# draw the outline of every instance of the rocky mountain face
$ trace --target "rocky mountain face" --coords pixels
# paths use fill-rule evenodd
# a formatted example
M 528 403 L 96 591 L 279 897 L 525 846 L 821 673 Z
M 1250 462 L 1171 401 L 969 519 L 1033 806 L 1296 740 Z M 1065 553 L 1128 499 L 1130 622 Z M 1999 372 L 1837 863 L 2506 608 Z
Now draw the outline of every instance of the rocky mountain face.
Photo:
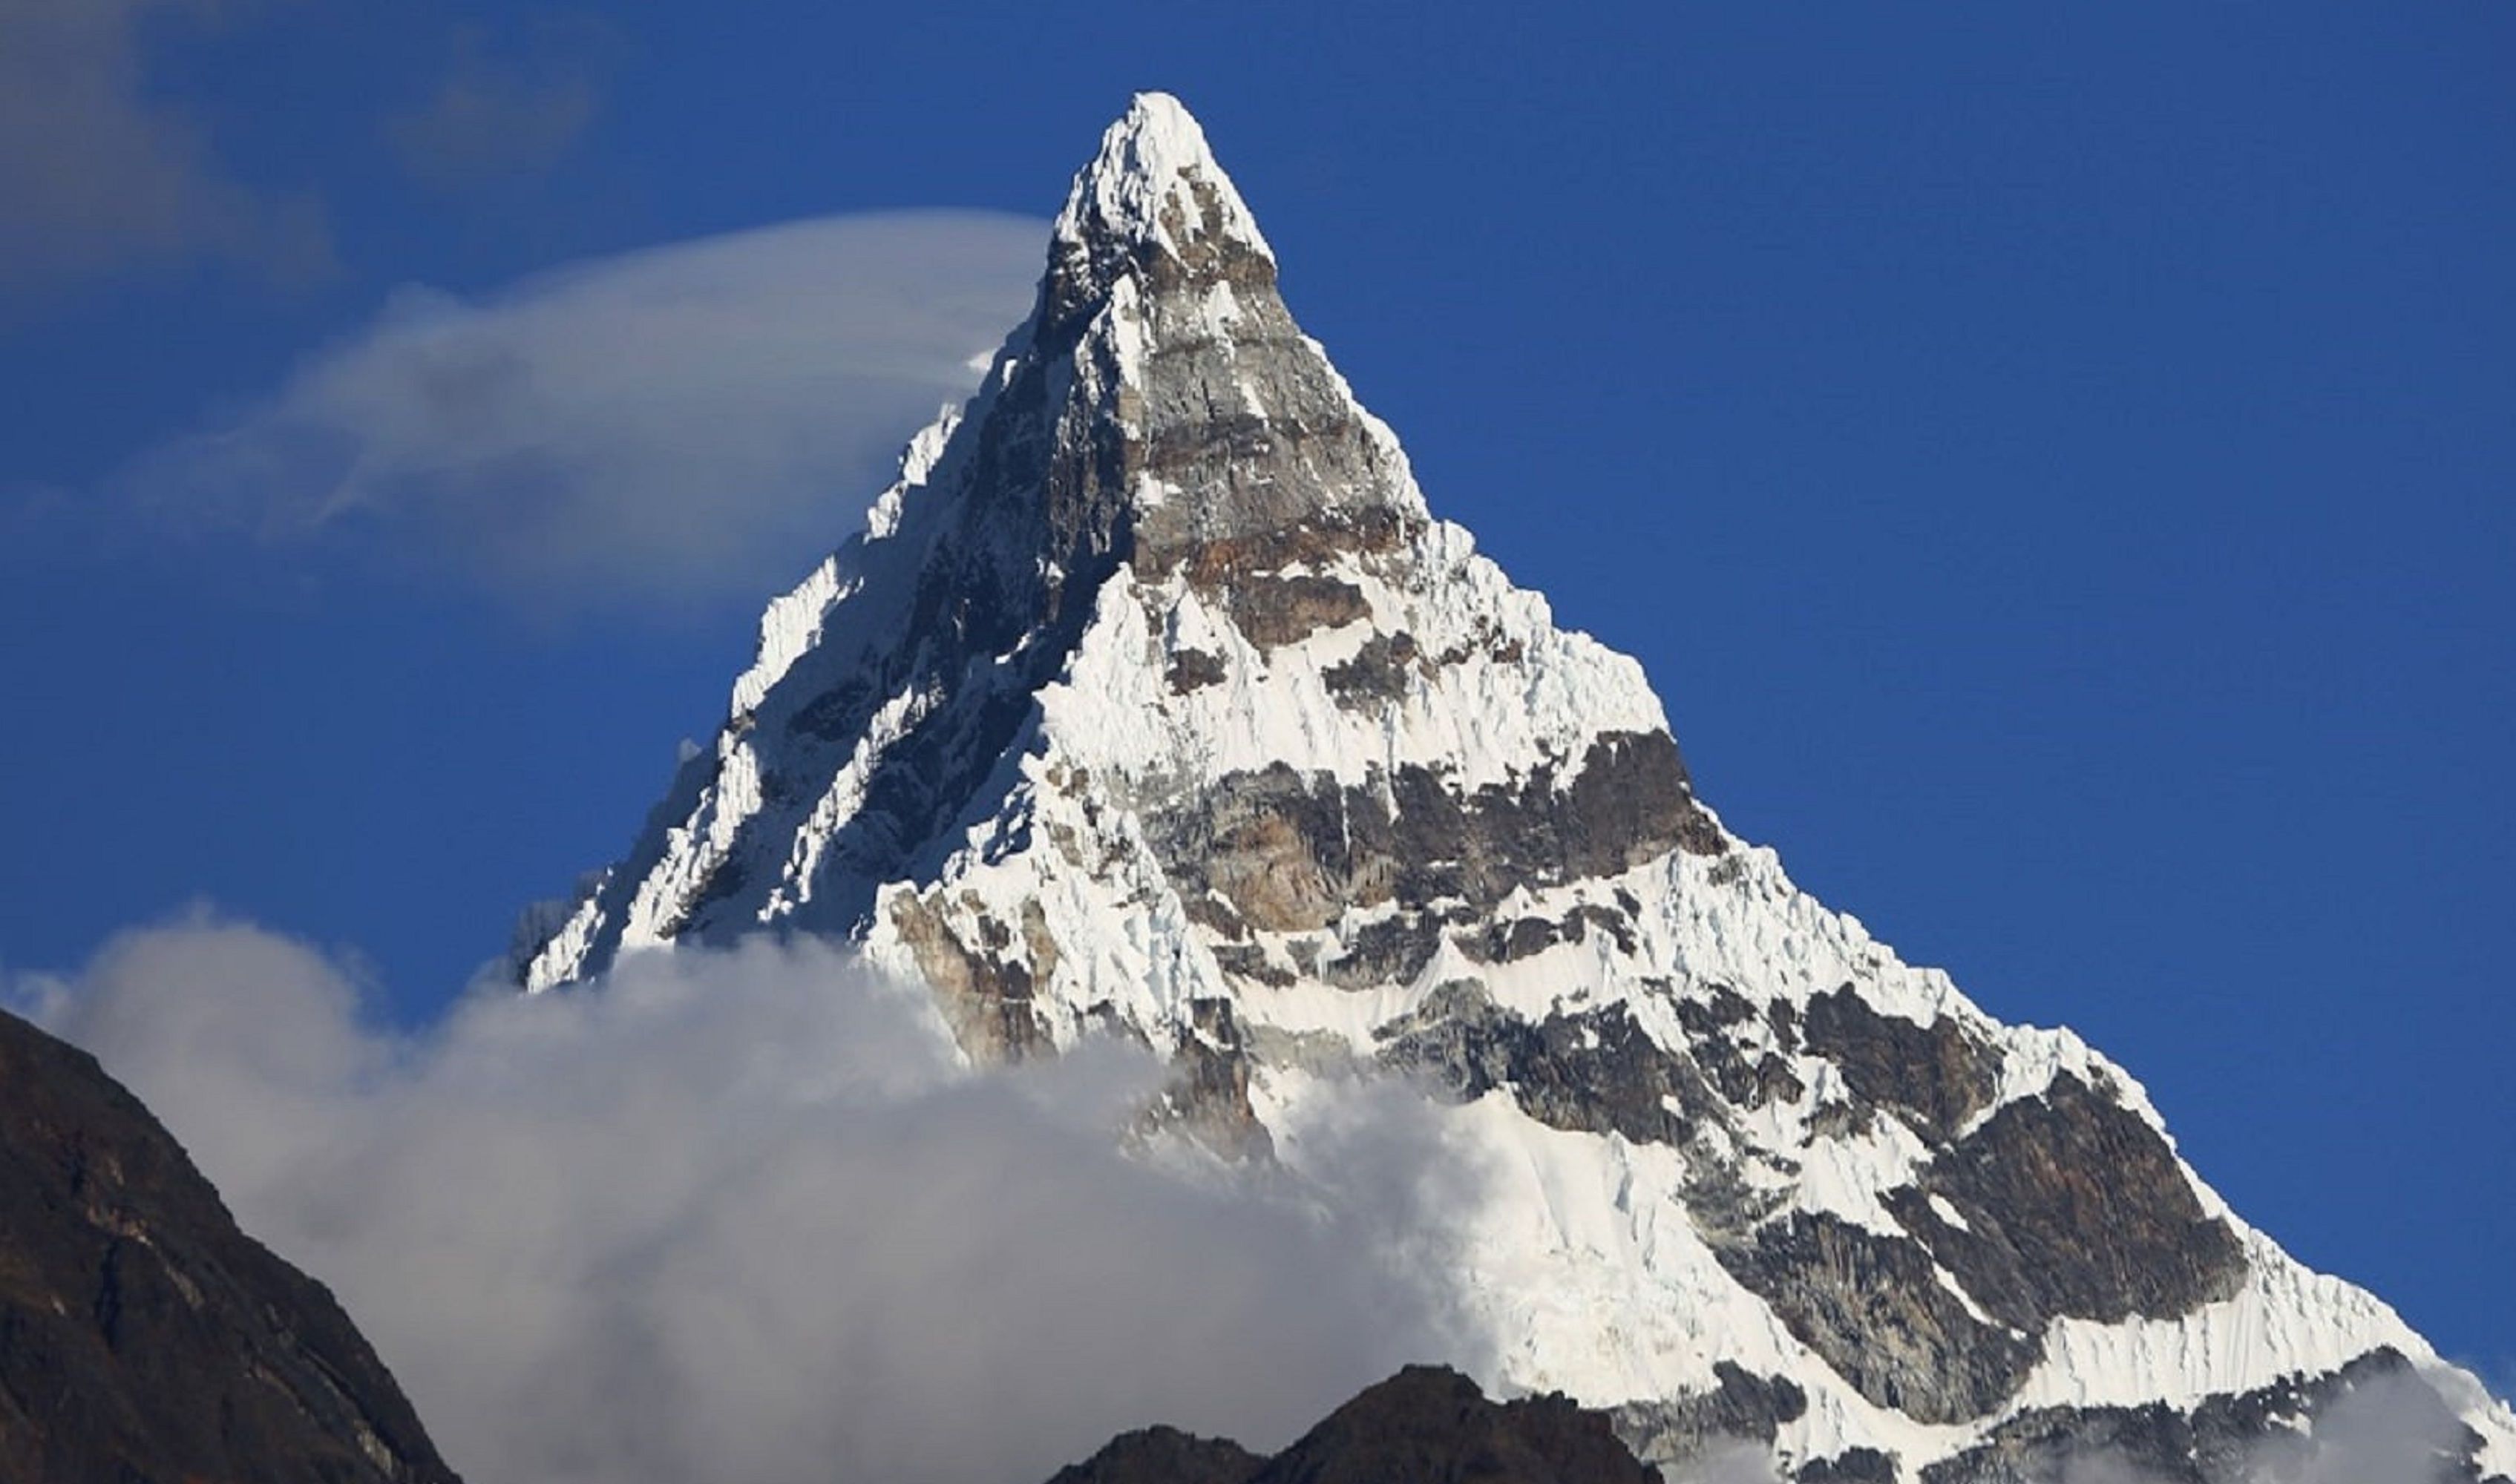
M 1485 1176 L 1479 1197 L 1445 1215 L 1459 1304 L 1495 1357 L 1489 1383 L 1612 1406 L 1647 1459 L 1680 1461 L 1725 1437 L 1752 1438 L 1800 1478 L 1988 1480 L 2074 1440 L 2136 1439 L 2144 1457 L 2201 1458 L 2228 1416 L 2288 1427 L 2356 1366 L 2399 1366 L 2457 1427 L 2448 1478 L 2516 1472 L 2516 1422 L 2369 1294 L 2302 1269 L 2186 1168 L 2137 1082 L 2067 1032 L 2007 1026 L 1808 895 L 1699 801 L 1658 703 L 1634 662 L 1564 628 L 1426 506 L 1399 446 L 1286 312 L 1271 249 L 1191 118 L 1170 99 L 1146 96 L 1109 133 L 1058 218 L 1037 301 L 971 400 L 919 436 L 860 535 L 771 606 L 715 745 L 691 759 L 626 857 L 525 929 L 517 971 L 531 990 L 593 976 L 625 954 L 776 930 L 849 936 L 877 963 L 923 979 L 971 1058 L 1021 1059 L 1115 1032 L 1176 1056 L 1167 1119 L 1213 1150 L 1300 1172 L 1321 1111 L 1360 1079 L 1407 1078 Z
M 325 1290 L 239 1231 L 214 1191 L 167 1132 L 88 1055 L 0 1011 L 0 1479 L 160 1484 L 247 1480 L 288 1484 L 456 1484 L 391 1377 Z
M 1202 1439 L 1160 1426 L 1120 1436 L 1092 1459 L 1060 1471 L 1048 1484 L 1657 1484 L 1660 1474 L 1638 1462 L 1616 1436 L 1606 1415 L 1582 1409 L 1561 1394 L 1497 1403 L 1487 1398 L 1471 1380 L 1447 1368 L 1413 1366 L 1363 1391 L 1273 1459 L 1259 1457 L 1227 1440 Z

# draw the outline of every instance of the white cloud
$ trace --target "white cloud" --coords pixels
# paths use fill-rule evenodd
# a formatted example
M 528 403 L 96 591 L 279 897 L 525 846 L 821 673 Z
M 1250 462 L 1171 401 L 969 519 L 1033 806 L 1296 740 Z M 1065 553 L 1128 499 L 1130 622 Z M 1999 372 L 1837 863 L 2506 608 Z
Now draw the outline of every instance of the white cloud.
M 239 417 L 151 452 L 121 476 L 124 490 L 159 515 L 242 525 L 278 541 L 344 535 L 395 553 L 416 547 L 530 607 L 614 609 L 765 598 L 856 529 L 909 433 L 976 385 L 976 365 L 1026 312 L 1044 259 L 1045 225 L 981 212 L 904 212 L 815 219 L 595 260 L 537 276 L 475 301 L 418 287 L 398 291 L 371 326 L 302 363 L 278 390 Z
M 870 978 L 841 952 L 810 943 L 635 957 L 599 991 L 532 998 L 482 994 L 417 1038 L 360 1025 L 355 982 L 323 955 L 253 928 L 197 920 L 118 937 L 76 978 L 20 985 L 52 1026 L 99 1053 L 182 1137 L 249 1229 L 332 1286 L 404 1384 L 450 1461 L 478 1484 L 878 1479 L 1032 1484 L 1126 1428 L 1163 1421 L 1274 1448 L 1405 1360 L 1461 1356 L 1434 1300 L 1392 1271 L 1381 1255 L 1462 1176 L 1424 1122 L 1359 1114 L 1332 1180 L 1340 1216 L 1207 1168 L 1166 1171 L 1119 1154 L 1112 1131 L 1156 1071 L 1141 1054 L 1111 1049 L 1007 1074 L 962 1070 L 925 994 Z

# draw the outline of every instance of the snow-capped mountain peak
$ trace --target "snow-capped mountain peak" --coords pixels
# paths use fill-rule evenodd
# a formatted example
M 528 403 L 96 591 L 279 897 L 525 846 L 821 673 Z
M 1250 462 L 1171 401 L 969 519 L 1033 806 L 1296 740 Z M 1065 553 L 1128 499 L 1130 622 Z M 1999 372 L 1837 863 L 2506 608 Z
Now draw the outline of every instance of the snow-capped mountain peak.
M 1177 100 L 1164 92 L 1138 93 L 1126 112 L 1106 131 L 1095 158 L 1075 178 L 1052 234 L 1057 248 L 1157 244 L 1183 258 L 1203 242 L 1226 240 L 1272 262 L 1274 258 L 1253 217 L 1208 146 L 1201 126 Z
M 2210 1484 L 2200 1420 L 2279 1433 L 2368 1375 L 2400 1373 L 2453 1400 L 2455 1466 L 2516 1472 L 2516 1423 L 2371 1297 L 2308 1272 L 2241 1221 L 2184 1166 L 2136 1082 L 2069 1033 L 2007 1026 L 1808 895 L 1702 805 L 1640 666 L 1554 619 L 1427 507 L 1398 445 L 1288 314 L 1255 221 L 1176 100 L 1145 94 L 1108 134 L 1059 217 L 1037 301 L 969 403 L 921 435 L 865 530 L 772 605 L 715 745 L 690 760 L 625 858 L 529 934 L 520 974 L 535 990 L 597 974 L 621 954 L 771 930 L 838 934 L 926 984 L 969 1056 L 1028 1057 L 1116 1031 L 1177 1057 L 1170 1121 L 1213 1149 L 1300 1171 L 1323 1110 L 1360 1078 L 1424 1087 L 1447 1130 L 1494 1172 L 1483 1202 L 1445 1216 L 1462 1308 L 1495 1358 L 1489 1381 L 1618 1406 L 1647 1451 L 1677 1459 L 1717 1433 L 1753 1438 L 1805 1477 L 1948 1483 L 2020 1477 L 2050 1439 L 2134 1435 Z

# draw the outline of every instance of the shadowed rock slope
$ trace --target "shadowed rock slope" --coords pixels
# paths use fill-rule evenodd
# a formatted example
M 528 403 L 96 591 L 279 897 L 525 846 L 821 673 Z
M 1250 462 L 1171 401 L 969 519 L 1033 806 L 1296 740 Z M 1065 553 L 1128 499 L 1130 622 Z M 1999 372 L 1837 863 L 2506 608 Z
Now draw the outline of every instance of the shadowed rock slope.
M 136 1484 L 252 1481 L 262 1484 L 458 1484 L 384 1366 L 325 1289 L 239 1231 L 213 1188 L 164 1128 L 89 1056 L 15 1017 L 0 1012 L 0 1479 Z
M 1582 1409 L 1561 1394 L 1494 1403 L 1465 1377 L 1445 1368 L 1412 1366 L 1353 1398 L 1274 1459 L 1262 1459 L 1228 1441 L 1200 1439 L 1162 1426 L 1122 1435 L 1086 1463 L 1060 1471 L 1049 1484 L 1658 1484 L 1659 1472 L 1639 1463 L 1616 1437 L 1606 1415 Z

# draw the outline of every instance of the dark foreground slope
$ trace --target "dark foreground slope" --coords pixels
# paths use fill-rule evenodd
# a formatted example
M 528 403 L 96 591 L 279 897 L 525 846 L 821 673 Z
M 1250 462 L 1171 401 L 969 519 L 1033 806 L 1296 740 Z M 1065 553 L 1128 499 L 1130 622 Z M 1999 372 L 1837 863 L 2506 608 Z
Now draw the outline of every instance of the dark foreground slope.
M 1355 1397 L 1274 1459 L 1262 1459 L 1228 1441 L 1200 1439 L 1162 1426 L 1122 1435 L 1088 1461 L 1061 1471 L 1050 1484 L 1658 1484 L 1659 1472 L 1641 1464 L 1615 1436 L 1605 1414 L 1584 1410 L 1559 1395 L 1496 1403 L 1486 1398 L 1472 1381 L 1446 1368 L 1410 1367 Z
M 165 1129 L 89 1056 L 15 1017 L 0 1012 L 0 1480 L 127 1484 L 254 1481 L 258 1484 L 455 1484 L 395 1381 L 326 1290 L 240 1232 L 212 1187 Z

